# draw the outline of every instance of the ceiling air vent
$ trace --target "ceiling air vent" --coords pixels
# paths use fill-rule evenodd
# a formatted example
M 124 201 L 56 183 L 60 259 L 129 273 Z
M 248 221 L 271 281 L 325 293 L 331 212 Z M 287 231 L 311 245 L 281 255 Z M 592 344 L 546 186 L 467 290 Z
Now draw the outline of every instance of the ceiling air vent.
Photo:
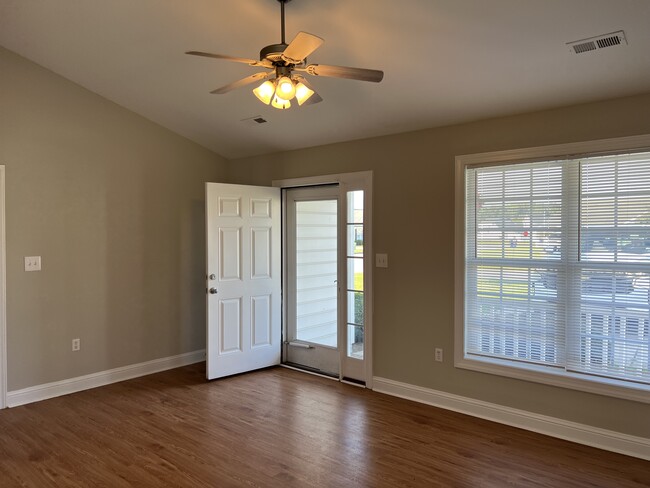
M 623 30 L 615 32 L 571 42 L 566 44 L 572 53 L 579 54 L 611 47 L 613 47 L 628 44 Z
M 258 126 L 256 125 L 267 123 L 268 121 L 258 114 L 257 116 L 252 117 L 240 120 L 243 124 L 250 126 Z

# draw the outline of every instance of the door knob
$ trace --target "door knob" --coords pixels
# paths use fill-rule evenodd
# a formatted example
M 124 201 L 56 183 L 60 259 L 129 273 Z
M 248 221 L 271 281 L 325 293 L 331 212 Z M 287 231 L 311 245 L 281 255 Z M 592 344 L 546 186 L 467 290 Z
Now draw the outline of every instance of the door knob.
M 209 289 L 209 293 L 212 294 L 217 294 L 218 292 L 219 291 L 215 288 L 213 287 Z

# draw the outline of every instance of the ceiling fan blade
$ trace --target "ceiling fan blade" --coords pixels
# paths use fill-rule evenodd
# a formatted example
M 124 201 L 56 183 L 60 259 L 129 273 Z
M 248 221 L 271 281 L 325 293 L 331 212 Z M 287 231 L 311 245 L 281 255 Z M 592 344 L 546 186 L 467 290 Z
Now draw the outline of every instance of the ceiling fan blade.
M 341 78 L 372 82 L 378 82 L 382 81 L 384 75 L 383 71 L 368 69 L 325 65 L 314 64 L 307 66 L 305 70 L 311 75 L 328 77 Z
M 228 92 L 238 88 L 255 82 L 259 80 L 262 80 L 274 74 L 274 72 L 259 72 L 245 78 L 241 79 L 229 84 L 216 89 L 209 93 L 216 94 L 224 94 Z
M 302 107 L 318 103 L 322 101 L 324 101 L 323 100 L 318 93 L 314 92 L 312 96 L 310 98 L 303 102 Z
M 322 38 L 305 32 L 299 32 L 283 52 L 282 59 L 286 62 L 292 64 L 301 64 L 305 58 L 317 49 L 324 41 Z
M 236 57 L 225 55 L 196 51 L 189 51 L 185 53 L 185 54 L 226 60 L 236 62 L 247 64 L 251 66 L 267 66 L 264 62 L 251 59 Z

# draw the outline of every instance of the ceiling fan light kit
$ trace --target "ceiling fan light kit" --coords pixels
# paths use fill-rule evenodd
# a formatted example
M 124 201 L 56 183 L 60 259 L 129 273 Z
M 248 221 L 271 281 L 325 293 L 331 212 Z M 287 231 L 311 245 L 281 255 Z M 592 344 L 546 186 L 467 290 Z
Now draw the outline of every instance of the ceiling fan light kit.
M 257 98 L 265 104 L 283 110 L 291 107 L 291 100 L 295 99 L 299 105 L 317 103 L 323 100 L 299 73 L 303 72 L 313 76 L 318 76 L 350 79 L 362 81 L 379 82 L 383 79 L 383 72 L 378 70 L 314 64 L 306 65 L 306 58 L 316 50 L 324 41 L 320 37 L 304 32 L 299 32 L 288 46 L 285 41 L 285 26 L 284 5 L 291 0 L 277 0 L 281 5 L 281 43 L 265 46 L 260 52 L 260 61 L 249 59 L 189 50 L 186 54 L 227 60 L 247 64 L 254 67 L 262 67 L 271 71 L 260 72 L 211 91 L 214 94 L 223 94 L 240 87 L 265 79 L 253 92 Z

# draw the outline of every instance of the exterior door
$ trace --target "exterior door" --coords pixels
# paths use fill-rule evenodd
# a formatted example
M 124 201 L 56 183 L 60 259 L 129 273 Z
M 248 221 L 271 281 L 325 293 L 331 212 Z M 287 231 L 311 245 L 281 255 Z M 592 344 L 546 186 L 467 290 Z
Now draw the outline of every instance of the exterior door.
M 314 180 L 285 180 L 274 184 L 287 186 L 284 196 L 285 234 L 284 248 L 285 270 L 284 280 L 285 314 L 283 361 L 288 365 L 326 374 L 369 386 L 372 380 L 371 348 L 372 300 L 371 262 L 365 257 L 371 254 L 371 173 L 365 172 L 339 175 L 328 185 L 320 185 Z
M 207 362 L 206 375 L 209 380 L 279 364 L 281 355 L 281 263 L 280 188 L 208 183 L 206 189 L 207 285 L 207 337 L 206 342 Z
M 284 359 L 287 364 L 338 377 L 340 370 L 339 337 L 340 294 L 339 277 L 339 188 L 335 185 L 322 187 L 290 189 L 286 190 L 285 200 L 286 230 L 285 253 L 287 274 L 285 279 L 286 289 L 286 314 L 287 320 Z

